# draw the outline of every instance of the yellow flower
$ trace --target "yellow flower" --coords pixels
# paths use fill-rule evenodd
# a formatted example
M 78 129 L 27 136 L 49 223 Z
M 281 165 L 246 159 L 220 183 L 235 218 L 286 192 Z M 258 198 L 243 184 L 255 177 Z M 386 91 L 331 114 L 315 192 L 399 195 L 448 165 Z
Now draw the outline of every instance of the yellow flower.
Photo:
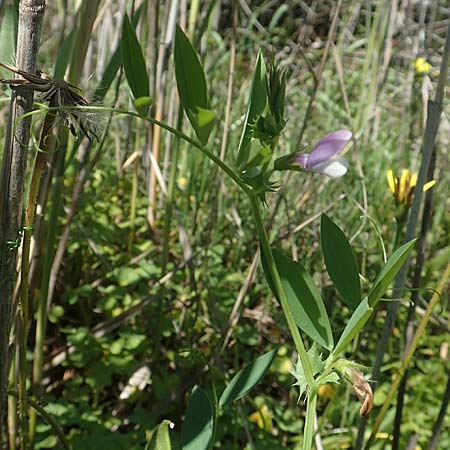
M 394 176 L 392 169 L 387 172 L 387 178 L 389 186 L 393 195 L 395 199 L 396 203 L 406 206 L 410 206 L 412 202 L 415 187 L 417 183 L 417 174 L 413 174 L 407 169 L 403 169 L 401 176 L 399 177 Z M 424 185 L 423 190 L 424 192 L 431 188 L 435 184 L 435 180 L 432 180 Z
M 332 387 L 328 384 L 323 384 L 325 385 L 321 385 L 318 390 L 318 396 L 323 400 L 329 400 L 333 398 L 334 396 L 334 391 Z
M 184 190 L 186 186 L 187 182 L 187 179 L 184 177 L 180 177 L 179 179 L 178 177 L 177 183 L 180 190 Z
M 273 421 L 272 423 L 273 414 L 269 410 L 267 405 L 263 404 L 260 409 L 252 413 L 249 417 L 249 421 L 256 424 L 259 428 L 264 430 L 271 433 L 273 426 Z
M 421 75 L 428 74 L 430 71 L 432 66 L 423 57 L 419 57 L 414 61 L 414 65 L 415 71 L 417 75 Z

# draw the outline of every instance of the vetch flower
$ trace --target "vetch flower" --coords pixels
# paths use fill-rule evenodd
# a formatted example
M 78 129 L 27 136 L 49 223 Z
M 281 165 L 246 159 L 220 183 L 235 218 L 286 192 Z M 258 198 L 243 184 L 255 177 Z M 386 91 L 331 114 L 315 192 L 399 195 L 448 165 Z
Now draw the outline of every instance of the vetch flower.
M 342 156 L 338 155 L 350 140 L 352 136 L 351 132 L 347 130 L 338 130 L 325 136 L 319 141 L 310 154 L 296 153 L 278 159 L 275 163 L 275 170 L 286 170 L 309 171 L 320 173 L 328 176 L 332 178 L 337 178 L 345 175 L 348 169 L 348 162 Z
M 408 207 L 411 205 L 416 184 L 417 184 L 417 174 L 413 174 L 407 169 L 403 169 L 400 177 L 396 177 L 393 171 L 389 170 L 387 173 L 387 178 L 390 189 L 394 197 L 396 203 Z M 436 183 L 434 179 L 424 185 L 423 190 L 424 192 L 431 188 Z

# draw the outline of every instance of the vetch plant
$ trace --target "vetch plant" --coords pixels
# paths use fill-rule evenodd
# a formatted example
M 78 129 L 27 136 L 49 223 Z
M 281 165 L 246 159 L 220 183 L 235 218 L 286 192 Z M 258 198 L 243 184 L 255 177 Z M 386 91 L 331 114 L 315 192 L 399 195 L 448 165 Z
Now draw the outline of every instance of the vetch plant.
M 360 372 L 361 365 L 341 357 L 351 342 L 366 324 L 376 306 L 414 246 L 415 241 L 411 241 L 400 248 L 390 257 L 366 295 L 362 293 L 358 267 L 352 247 L 341 229 L 323 213 L 321 223 L 321 240 L 327 271 L 342 299 L 353 312 L 342 333 L 335 342 L 328 314 L 318 289 L 300 261 L 293 261 L 280 250 L 271 247 L 263 218 L 266 193 L 276 190 L 277 183 L 270 179 L 275 171 L 290 170 L 319 173 L 334 178 L 344 175 L 349 166 L 339 154 L 352 137 L 351 131 L 341 130 L 328 134 L 319 141 L 310 154 L 296 153 L 281 157 L 272 164 L 272 157 L 286 122 L 284 114 L 286 75 L 272 62 L 268 71 L 261 52 L 257 55 L 249 101 L 237 154 L 235 168 L 230 167 L 206 147 L 216 114 L 208 109 L 206 78 L 196 53 L 183 31 L 177 27 L 174 51 L 177 85 L 181 102 L 200 142 L 188 141 L 220 167 L 241 189 L 249 200 L 258 235 L 262 264 L 269 286 L 281 305 L 298 357 L 293 375 L 299 388 L 299 400 L 306 398 L 306 419 L 304 425 L 303 450 L 311 450 L 314 431 L 314 418 L 319 388 L 327 383 L 350 382 L 362 405 L 360 413 L 367 416 L 372 406 L 371 388 Z M 218 399 L 213 386 L 213 401 L 200 387 L 194 387 L 182 431 L 182 449 L 187 450 L 206 450 L 212 448 L 219 410 L 245 395 L 262 377 L 269 367 L 276 350 L 257 358 L 234 377 Z M 300 330 L 312 340 L 313 344 L 307 352 Z M 195 86 L 190 86 L 187 80 L 197 80 Z M 195 418 L 203 411 L 201 420 Z
M 342 176 L 347 172 L 348 164 L 339 154 L 351 139 L 351 131 L 341 130 L 326 134 L 309 153 L 296 152 L 271 161 L 286 123 L 284 112 L 286 93 L 286 74 L 272 61 L 267 70 L 261 51 L 257 55 L 248 106 L 233 168 L 222 160 L 207 145 L 218 116 L 210 108 L 206 78 L 197 55 L 188 38 L 180 28 L 176 30 L 174 55 L 176 80 L 181 103 L 198 140 L 189 137 L 177 130 L 148 116 L 148 90 L 139 88 L 146 65 L 142 58 L 132 58 L 134 52 L 141 51 L 130 24 L 126 22 L 123 28 L 122 48 L 129 53 L 125 73 L 133 96 L 137 114 L 126 112 L 170 131 L 204 154 L 235 182 L 248 199 L 260 246 L 262 265 L 269 287 L 281 306 L 298 358 L 293 373 L 293 384 L 299 387 L 299 401 L 306 400 L 306 415 L 303 434 L 303 450 L 310 450 L 312 446 L 317 398 L 320 387 L 328 383 L 350 382 L 362 404 L 360 414 L 365 415 L 371 411 L 372 397 L 370 388 L 360 372 L 363 368 L 357 363 L 343 357 L 351 342 L 363 328 L 413 248 L 415 241 L 408 242 L 393 253 L 367 292 L 363 292 L 360 282 L 359 270 L 354 252 L 343 231 L 324 213 L 321 219 L 321 244 L 327 271 L 342 300 L 351 311 L 351 315 L 339 337 L 334 333 L 320 292 L 301 261 L 294 261 L 281 250 L 271 246 L 264 221 L 264 209 L 266 196 L 277 189 L 278 180 L 271 179 L 277 171 L 292 170 L 302 172 L 314 172 L 334 178 Z M 220 411 L 246 395 L 261 379 L 269 368 L 276 354 L 277 348 L 257 357 L 233 377 L 219 396 L 213 384 L 213 399 L 199 386 L 193 387 L 181 435 L 182 450 L 207 450 L 212 449 Z M 33 175 L 25 225 L 31 229 L 33 224 L 37 187 L 50 143 L 49 137 L 58 109 L 62 84 L 56 85 L 46 78 L 27 74 L 29 89 L 46 90 L 50 106 L 42 131 L 40 149 L 44 150 Z M 170 449 L 169 422 L 164 421 L 157 430 L 146 448 Z M 22 308 L 27 311 L 28 294 L 27 289 L 29 244 L 31 236 L 29 231 L 24 238 L 24 264 L 22 268 Z M 25 394 L 26 386 L 25 358 L 26 331 L 21 336 L 21 371 L 23 377 L 19 392 L 22 419 L 26 416 Z M 66 117 L 70 126 L 88 135 L 85 122 L 74 114 Z M 21 326 L 26 330 L 28 318 L 25 313 Z M 84 102 L 74 95 L 76 105 L 84 106 Z M 311 343 L 307 352 L 306 335 Z M 72 94 L 74 87 L 66 86 Z

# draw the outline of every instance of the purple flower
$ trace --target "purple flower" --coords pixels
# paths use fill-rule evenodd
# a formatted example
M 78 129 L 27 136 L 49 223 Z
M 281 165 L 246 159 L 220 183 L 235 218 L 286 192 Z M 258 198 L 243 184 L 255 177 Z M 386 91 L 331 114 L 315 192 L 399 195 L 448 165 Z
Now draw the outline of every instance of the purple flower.
M 350 140 L 352 136 L 352 132 L 345 130 L 341 130 L 330 133 L 321 139 L 310 154 L 295 154 L 289 162 L 300 170 L 317 172 L 328 176 L 332 178 L 337 178 L 344 175 L 347 171 L 348 167 L 347 161 L 342 157 L 337 155 L 345 146 Z

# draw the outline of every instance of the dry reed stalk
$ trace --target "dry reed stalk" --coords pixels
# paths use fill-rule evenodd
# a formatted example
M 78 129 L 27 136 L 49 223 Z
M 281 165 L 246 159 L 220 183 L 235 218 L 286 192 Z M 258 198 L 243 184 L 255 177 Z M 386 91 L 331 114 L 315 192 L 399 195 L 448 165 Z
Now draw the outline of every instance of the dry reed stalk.
M 16 267 L 17 245 L 8 244 L 13 242 L 17 243 L 19 237 L 27 158 L 27 151 L 30 134 L 31 117 L 22 119 L 23 115 L 31 110 L 33 99 L 33 92 L 12 93 L 9 125 L 7 132 L 1 172 L 0 207 L 0 234 L 2 241 L 0 245 L 0 291 L 2 295 L 0 302 L 0 367 L 0 448 L 2 444 L 2 429 L 6 400 L 6 388 L 8 381 L 8 344 L 11 316 L 11 307 L 13 296 L 13 287 L 16 274 Z M 34 74 L 37 52 L 39 47 L 40 33 L 45 6 L 45 0 L 22 0 L 19 4 L 19 16 L 17 50 L 16 55 L 17 65 L 23 70 Z

